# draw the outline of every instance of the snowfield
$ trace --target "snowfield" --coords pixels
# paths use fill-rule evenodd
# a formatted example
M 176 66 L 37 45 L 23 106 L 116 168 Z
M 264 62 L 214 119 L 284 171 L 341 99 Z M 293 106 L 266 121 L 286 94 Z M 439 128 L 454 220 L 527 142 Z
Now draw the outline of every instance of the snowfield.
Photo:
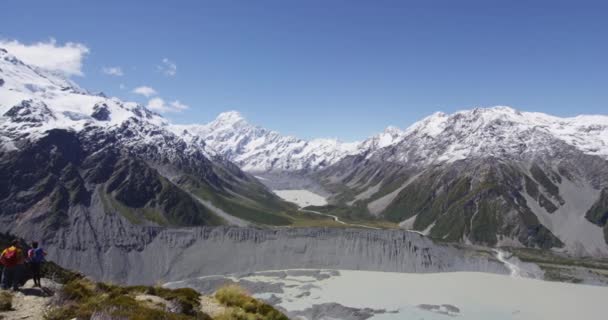
M 273 190 L 273 192 L 286 201 L 294 203 L 301 207 L 312 206 L 322 206 L 328 204 L 325 198 L 308 190 Z

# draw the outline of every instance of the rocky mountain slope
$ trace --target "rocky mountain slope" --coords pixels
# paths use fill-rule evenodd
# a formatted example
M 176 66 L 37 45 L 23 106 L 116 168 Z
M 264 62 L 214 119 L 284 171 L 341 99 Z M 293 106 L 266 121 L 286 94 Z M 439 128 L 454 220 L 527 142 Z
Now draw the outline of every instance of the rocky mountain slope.
M 0 178 L 3 182 L 0 188 L 1 219 L 7 224 L 26 231 L 29 227 L 44 233 L 51 233 L 75 219 L 85 219 L 94 210 L 125 216 L 131 223 L 162 226 L 184 226 L 233 224 L 246 225 L 250 223 L 277 225 L 291 222 L 284 213 L 293 207 L 282 201 L 254 178 L 224 158 L 218 155 L 200 139 L 185 139 L 171 132 L 165 119 L 140 105 L 89 93 L 65 79 L 28 65 L 4 50 L 0 50 Z
M 608 252 L 608 208 L 606 204 L 606 189 L 608 185 L 608 116 L 583 116 L 572 118 L 559 118 L 543 114 L 521 112 L 505 106 L 459 112 L 451 115 L 435 114 L 406 129 L 404 138 L 398 143 L 371 153 L 349 156 L 317 174 L 323 185 L 333 193 L 332 202 L 342 210 L 332 210 L 360 216 L 371 216 L 400 223 L 403 227 L 420 231 L 435 238 L 491 245 L 508 245 L 553 248 L 574 254 L 607 256 Z

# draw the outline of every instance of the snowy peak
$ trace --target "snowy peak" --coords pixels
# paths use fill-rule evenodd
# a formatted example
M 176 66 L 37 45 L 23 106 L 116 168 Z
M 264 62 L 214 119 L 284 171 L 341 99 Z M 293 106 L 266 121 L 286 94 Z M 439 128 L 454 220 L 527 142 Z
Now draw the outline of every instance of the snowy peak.
M 382 133 L 362 142 L 353 142 L 347 143 L 334 139 L 321 139 L 305 140 L 290 136 L 284 136 L 277 132 L 250 124 L 239 112 L 229 111 L 221 114 L 213 121 L 207 124 L 197 125 L 171 125 L 171 130 L 176 133 L 192 139 L 197 138 L 203 140 L 212 148 L 240 166 L 244 170 L 252 172 L 285 171 L 315 170 L 323 168 L 335 163 L 348 155 L 364 153 L 394 144 L 403 136 L 404 132 L 396 127 L 389 127 Z
M 405 136 L 405 131 L 393 126 L 388 126 L 384 131 L 369 138 L 365 140 L 358 144 L 357 149 L 358 151 L 366 153 L 373 152 L 382 148 L 388 147 L 393 145 L 402 140 Z
M 238 127 L 245 128 L 253 129 L 254 126 L 250 125 L 242 115 L 242 114 L 236 111 L 229 111 L 221 113 L 211 122 L 203 126 L 191 126 L 191 129 L 201 132 L 201 130 L 206 132 L 213 131 L 220 131 L 233 130 Z
M 90 94 L 62 76 L 54 74 L 26 64 L 5 50 L 0 50 L 0 148 L 14 149 L 14 141 L 26 139 L 32 141 L 43 137 L 50 129 L 63 129 L 76 132 L 91 131 L 117 132 L 131 126 L 136 133 L 123 141 L 130 145 L 137 143 L 150 143 L 163 140 L 159 136 L 163 136 L 168 141 L 174 138 L 172 133 L 166 129 L 168 122 L 161 116 L 136 103 L 122 101 L 116 98 L 108 98 L 102 95 Z M 196 143 L 196 148 L 200 148 L 200 143 Z
M 85 94 L 88 93 L 63 75 L 46 70 L 33 66 L 28 65 L 23 62 L 3 48 L 0 48 L 0 65 L 2 65 L 0 79 L 0 87 L 6 86 L 10 89 L 21 91 L 37 92 L 47 90 L 55 90 L 66 91 Z
M 234 124 L 240 122 L 246 121 L 245 119 L 240 112 L 236 111 L 229 111 L 221 113 L 217 116 L 217 118 L 212 122 L 216 123 L 229 124 Z
M 375 136 L 379 138 L 381 142 L 382 147 L 388 146 L 393 144 L 398 140 L 404 137 L 405 131 L 397 127 L 393 126 L 389 126 L 381 133 Z
M 450 162 L 466 158 L 493 156 L 503 158 L 512 158 L 532 156 L 548 156 L 557 154 L 560 150 L 558 146 L 562 148 L 567 145 L 577 148 L 587 154 L 596 155 L 608 159 L 608 116 L 581 116 L 570 118 L 562 118 L 535 112 L 522 112 L 510 107 L 499 106 L 488 108 L 478 108 L 457 112 L 452 114 L 436 113 L 410 126 L 405 132 L 405 136 L 400 143 L 394 146 L 395 150 L 385 152 L 380 158 L 393 162 L 426 165 L 433 163 Z
M 397 127 L 393 126 L 388 126 L 383 132 L 383 134 L 395 135 L 399 135 L 404 133 L 405 132 L 401 129 Z
M 416 132 L 427 135 L 433 137 L 440 133 L 444 130 L 446 121 L 448 117 L 445 113 L 441 112 L 437 112 L 427 117 L 407 128 L 405 132 L 409 134 Z

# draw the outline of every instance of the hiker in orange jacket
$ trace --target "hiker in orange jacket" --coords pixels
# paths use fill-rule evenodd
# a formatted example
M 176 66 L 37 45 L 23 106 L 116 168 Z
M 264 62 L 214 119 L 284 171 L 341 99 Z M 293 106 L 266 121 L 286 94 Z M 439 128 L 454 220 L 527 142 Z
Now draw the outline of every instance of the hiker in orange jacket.
M 17 291 L 20 283 L 21 271 L 25 258 L 23 251 L 19 246 L 18 240 L 13 240 L 11 246 L 2 251 L 0 258 L 0 262 L 4 267 L 2 278 L 2 289 L 8 290 L 11 286 L 14 291 Z

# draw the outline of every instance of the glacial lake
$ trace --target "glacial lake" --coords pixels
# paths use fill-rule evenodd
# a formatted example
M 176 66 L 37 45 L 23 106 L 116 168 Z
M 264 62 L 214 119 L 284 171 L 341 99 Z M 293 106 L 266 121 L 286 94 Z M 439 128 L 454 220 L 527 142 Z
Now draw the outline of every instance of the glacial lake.
M 222 283 L 237 283 L 244 287 L 256 297 L 263 299 L 286 311 L 292 319 L 398 320 L 470 319 L 477 320 L 527 319 L 531 320 L 548 319 L 555 320 L 568 319 L 606 319 L 607 309 L 608 287 L 561 283 L 485 273 L 463 272 L 441 273 L 399 273 L 341 270 L 282 270 L 251 273 L 243 275 L 213 276 L 168 283 L 168 287 L 191 287 L 207 294 Z

